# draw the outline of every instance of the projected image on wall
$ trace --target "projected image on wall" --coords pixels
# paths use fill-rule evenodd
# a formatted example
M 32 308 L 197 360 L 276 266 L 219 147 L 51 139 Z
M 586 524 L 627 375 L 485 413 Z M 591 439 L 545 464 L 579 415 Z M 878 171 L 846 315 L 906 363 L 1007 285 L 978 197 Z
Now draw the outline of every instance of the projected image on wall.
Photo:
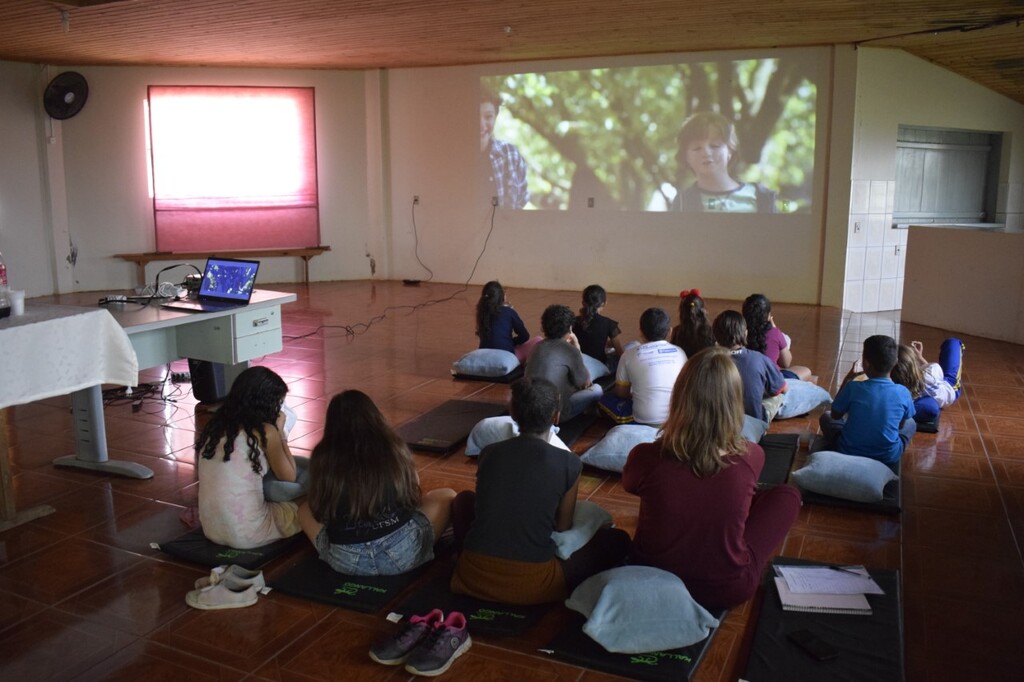
M 805 58 L 771 58 L 487 76 L 481 79 L 480 135 L 482 194 L 496 199 L 499 207 L 560 210 L 590 206 L 627 210 L 744 213 L 794 213 L 810 211 L 815 150 L 816 66 Z

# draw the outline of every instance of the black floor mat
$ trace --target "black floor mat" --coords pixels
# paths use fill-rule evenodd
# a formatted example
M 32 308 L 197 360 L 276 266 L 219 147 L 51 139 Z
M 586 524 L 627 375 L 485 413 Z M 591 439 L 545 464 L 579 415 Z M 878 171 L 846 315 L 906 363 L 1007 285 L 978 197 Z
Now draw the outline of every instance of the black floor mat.
M 235 564 L 248 569 L 256 569 L 289 550 L 297 542 L 306 540 L 302 532 L 290 538 L 282 539 L 260 547 L 249 549 L 236 549 L 214 543 L 205 537 L 201 528 L 197 528 L 173 540 L 158 544 L 158 548 L 165 553 L 178 558 L 205 566 L 214 567 L 226 564 Z
M 758 481 L 758 487 L 768 487 L 785 483 L 788 479 L 794 458 L 799 446 L 799 434 L 765 434 L 758 443 L 765 452 L 765 464 Z
M 884 591 L 885 595 L 866 595 L 872 607 L 872 615 L 852 615 L 783 611 L 774 582 L 774 570 L 766 571 L 766 583 L 755 635 L 743 679 L 752 682 L 791 680 L 882 682 L 899 682 L 904 679 L 903 638 L 899 573 L 895 571 L 869 570 L 870 574 Z M 838 657 L 828 661 L 816 661 L 787 639 L 787 634 L 805 628 L 840 652 Z M 811 565 L 815 563 L 778 556 L 774 563 Z
M 506 405 L 489 402 L 453 399 L 449 400 L 421 415 L 399 426 L 396 431 L 411 448 L 433 452 L 446 453 L 456 448 L 465 441 L 473 427 L 484 418 L 500 415 L 506 413 Z
M 286 594 L 356 611 L 368 613 L 378 611 L 397 597 L 400 592 L 422 575 L 424 567 L 403 574 L 391 576 L 351 576 L 336 572 L 327 564 L 314 556 L 306 559 L 294 566 L 281 576 L 271 581 L 270 586 Z

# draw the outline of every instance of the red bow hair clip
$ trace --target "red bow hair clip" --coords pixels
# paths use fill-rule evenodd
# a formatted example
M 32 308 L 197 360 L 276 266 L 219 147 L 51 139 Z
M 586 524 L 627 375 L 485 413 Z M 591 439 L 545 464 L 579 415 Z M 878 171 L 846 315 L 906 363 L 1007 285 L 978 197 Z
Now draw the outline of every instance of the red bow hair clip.
M 682 290 L 679 295 L 681 299 L 690 296 L 691 294 L 698 297 L 701 297 L 701 293 L 699 289 L 695 288 L 691 290 Z

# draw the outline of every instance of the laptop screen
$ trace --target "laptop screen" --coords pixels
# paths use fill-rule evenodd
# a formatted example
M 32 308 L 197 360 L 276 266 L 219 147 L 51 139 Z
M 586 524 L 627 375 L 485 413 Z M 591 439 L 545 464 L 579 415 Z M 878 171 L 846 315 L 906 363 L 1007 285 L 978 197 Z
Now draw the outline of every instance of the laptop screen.
M 249 301 L 254 287 L 260 262 L 211 257 L 207 261 L 198 297 L 200 301 L 205 300 L 235 301 L 245 303 Z

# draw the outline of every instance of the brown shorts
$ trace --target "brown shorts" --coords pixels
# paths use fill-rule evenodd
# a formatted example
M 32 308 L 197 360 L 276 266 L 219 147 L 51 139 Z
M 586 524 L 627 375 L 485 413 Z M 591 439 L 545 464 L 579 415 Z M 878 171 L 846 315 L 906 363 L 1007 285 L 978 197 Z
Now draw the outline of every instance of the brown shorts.
M 529 605 L 560 601 L 567 597 L 565 581 L 561 565 L 556 557 L 541 563 L 516 561 L 464 550 L 460 555 L 451 582 L 451 588 L 454 592 L 492 601 L 513 604 Z

